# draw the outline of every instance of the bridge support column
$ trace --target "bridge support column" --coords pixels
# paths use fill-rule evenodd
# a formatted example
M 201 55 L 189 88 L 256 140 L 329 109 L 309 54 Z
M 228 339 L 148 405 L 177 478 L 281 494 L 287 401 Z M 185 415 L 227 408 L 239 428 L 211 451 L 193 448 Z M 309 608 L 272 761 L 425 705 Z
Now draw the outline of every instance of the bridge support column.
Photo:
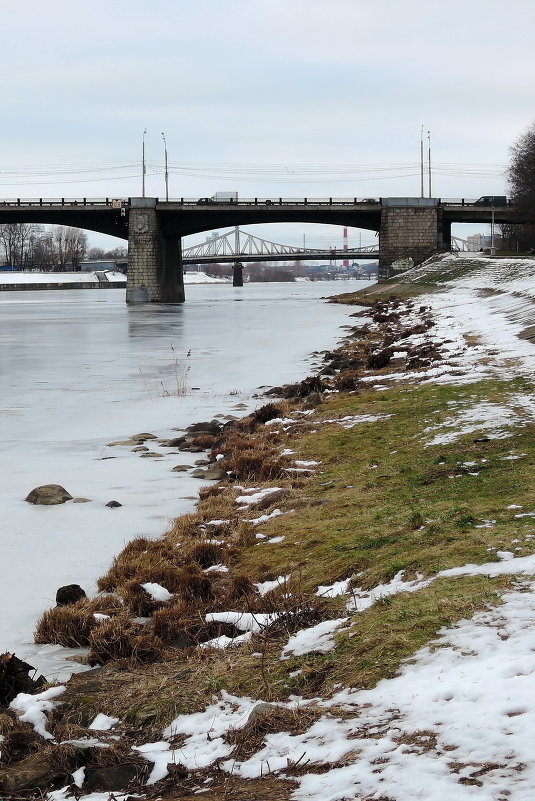
M 127 303 L 170 302 L 184 302 L 184 292 L 180 251 L 180 241 L 178 237 L 164 237 L 161 231 L 156 206 L 156 198 L 132 198 L 130 203 L 129 222 L 129 246 L 127 288 L 126 299 Z
M 381 223 L 379 235 L 380 260 L 379 265 L 379 280 L 384 280 L 426 260 L 443 246 L 441 216 L 438 205 L 418 205 L 419 198 L 415 198 L 412 205 L 410 199 L 403 205 L 383 205 L 381 212 Z
M 243 264 L 240 262 L 234 262 L 233 267 L 233 287 L 243 287 Z
M 159 283 L 161 290 L 161 296 L 162 302 L 185 302 L 185 297 L 182 260 L 181 249 L 181 239 L 177 236 L 166 236 L 163 240 L 163 248 L 162 269 Z

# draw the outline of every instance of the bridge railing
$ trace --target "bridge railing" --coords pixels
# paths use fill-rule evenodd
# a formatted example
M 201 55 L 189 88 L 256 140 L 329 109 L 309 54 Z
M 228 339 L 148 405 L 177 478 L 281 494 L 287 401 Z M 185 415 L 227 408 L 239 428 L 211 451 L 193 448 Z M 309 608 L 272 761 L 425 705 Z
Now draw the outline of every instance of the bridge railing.
M 202 207 L 257 206 L 338 206 L 343 205 L 360 206 L 380 206 L 388 200 L 380 197 L 364 198 L 355 197 L 347 198 L 332 197 L 324 198 L 303 198 L 281 197 L 276 198 L 254 197 L 255 198 L 224 199 L 202 198 L 178 198 L 167 201 L 157 198 L 158 205 L 177 205 L 189 207 L 204 206 Z M 101 207 L 120 209 L 130 206 L 131 198 L 85 198 L 14 198 L 0 199 L 0 207 L 60 207 L 64 206 Z M 491 204 L 482 202 L 482 198 L 477 199 L 467 198 L 434 198 L 435 202 L 442 205 L 471 206 L 478 206 L 489 208 Z M 506 201 L 506 205 L 510 205 L 510 201 Z
M 182 205 L 191 206 L 203 205 L 204 206 L 226 206 L 235 205 L 239 206 L 250 205 L 258 206 L 271 205 L 347 205 L 368 204 L 379 205 L 381 202 L 381 198 L 363 198 L 353 197 L 347 198 L 331 197 L 316 198 L 302 197 L 298 198 L 286 197 L 253 197 L 255 198 L 223 199 L 201 198 L 189 198 L 171 199 L 168 203 L 178 203 Z
M 7 207 L 11 206 L 15 207 L 26 206 L 92 206 L 120 207 L 116 199 L 106 198 L 102 199 L 86 198 L 34 198 L 30 199 L 24 198 L 18 198 L 14 199 L 0 199 L 0 206 Z

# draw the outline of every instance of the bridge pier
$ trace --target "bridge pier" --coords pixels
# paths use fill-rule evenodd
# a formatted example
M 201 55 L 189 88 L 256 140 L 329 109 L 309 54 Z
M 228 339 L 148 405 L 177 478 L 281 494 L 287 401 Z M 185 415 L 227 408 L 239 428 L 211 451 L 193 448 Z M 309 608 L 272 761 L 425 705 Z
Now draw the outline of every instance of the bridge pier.
M 379 280 L 384 280 L 394 275 L 422 262 L 444 247 L 442 224 L 442 212 L 435 199 L 417 198 L 392 199 L 383 200 L 379 237 Z M 397 201 L 389 205 L 388 200 Z
M 243 264 L 240 262 L 234 262 L 233 267 L 233 287 L 243 287 Z
M 130 304 L 154 302 L 164 303 L 183 302 L 185 298 L 184 291 L 180 240 L 178 236 L 166 236 L 161 232 L 156 206 L 157 198 L 132 198 L 130 203 L 129 222 L 129 245 L 126 302 Z

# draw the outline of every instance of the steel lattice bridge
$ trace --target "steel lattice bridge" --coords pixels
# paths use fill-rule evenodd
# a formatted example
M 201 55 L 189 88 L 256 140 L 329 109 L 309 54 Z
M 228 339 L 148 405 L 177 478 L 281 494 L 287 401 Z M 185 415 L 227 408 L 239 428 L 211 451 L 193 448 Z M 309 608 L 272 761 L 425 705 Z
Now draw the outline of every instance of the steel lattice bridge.
M 183 264 L 223 263 L 246 262 L 279 261 L 322 260 L 334 261 L 354 259 L 379 259 L 378 245 L 355 248 L 341 249 L 336 248 L 322 249 L 294 246 L 272 242 L 243 231 L 238 227 L 233 230 L 216 237 L 211 238 L 202 243 L 183 248 L 182 255 Z

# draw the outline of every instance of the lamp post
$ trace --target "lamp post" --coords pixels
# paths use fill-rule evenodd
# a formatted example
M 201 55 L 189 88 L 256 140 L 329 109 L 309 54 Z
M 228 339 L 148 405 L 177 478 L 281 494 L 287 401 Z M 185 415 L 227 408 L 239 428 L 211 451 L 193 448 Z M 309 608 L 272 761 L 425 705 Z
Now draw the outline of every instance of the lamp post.
M 420 181 L 421 197 L 424 198 L 424 161 L 423 146 L 424 148 L 423 141 L 423 132 L 425 126 L 421 125 L 420 150 Z
M 164 132 L 160 132 L 164 143 L 164 149 L 165 171 L 165 185 L 166 201 L 170 200 L 169 199 L 168 184 L 168 160 L 167 147 L 166 140 Z
M 432 196 L 432 183 L 431 160 L 431 141 L 430 132 L 429 129 L 427 133 L 428 135 L 428 172 L 429 194 L 429 198 L 433 197 Z
M 146 127 L 143 132 L 142 143 L 142 197 L 145 197 L 145 176 L 146 172 L 145 159 L 145 136 L 147 132 Z

